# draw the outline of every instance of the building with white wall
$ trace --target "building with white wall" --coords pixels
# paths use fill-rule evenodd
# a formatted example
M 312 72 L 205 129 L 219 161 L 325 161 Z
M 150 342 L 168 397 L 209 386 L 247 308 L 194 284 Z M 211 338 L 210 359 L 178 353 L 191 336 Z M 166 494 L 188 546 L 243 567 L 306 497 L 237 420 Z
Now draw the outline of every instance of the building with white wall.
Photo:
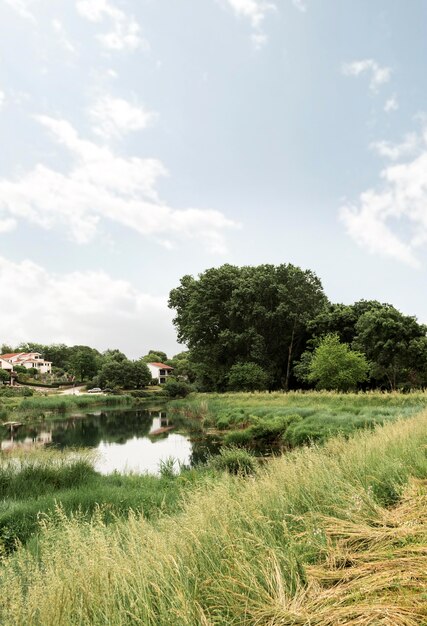
M 168 376 L 172 375 L 173 368 L 169 366 L 162 363 L 156 362 L 151 363 L 146 363 L 149 369 L 153 379 L 157 379 L 160 384 L 164 384 L 167 380 Z
M 35 368 L 40 374 L 51 373 L 52 366 L 52 362 L 44 360 L 41 353 L 34 352 L 26 353 L 22 352 L 20 353 L 12 353 L 0 355 L 0 360 L 4 361 L 12 365 L 12 370 L 14 366 L 22 366 L 28 369 Z

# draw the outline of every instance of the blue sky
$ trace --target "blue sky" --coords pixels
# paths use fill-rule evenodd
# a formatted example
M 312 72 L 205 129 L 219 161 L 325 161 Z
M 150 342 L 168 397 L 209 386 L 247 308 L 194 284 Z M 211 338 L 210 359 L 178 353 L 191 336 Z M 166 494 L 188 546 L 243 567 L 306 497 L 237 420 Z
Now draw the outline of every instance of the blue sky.
M 427 323 L 426 277 L 427 211 L 427 5 L 424 0 L 398 0 L 206 0 L 3 0 L 0 8 L 0 286 L 4 299 L 0 314 L 3 341 L 87 343 L 99 348 L 118 347 L 134 358 L 153 348 L 163 348 L 170 354 L 179 351 L 166 302 L 168 293 L 185 273 L 195 274 L 218 264 L 293 263 L 317 272 L 331 300 L 349 303 L 364 297 L 387 301 Z

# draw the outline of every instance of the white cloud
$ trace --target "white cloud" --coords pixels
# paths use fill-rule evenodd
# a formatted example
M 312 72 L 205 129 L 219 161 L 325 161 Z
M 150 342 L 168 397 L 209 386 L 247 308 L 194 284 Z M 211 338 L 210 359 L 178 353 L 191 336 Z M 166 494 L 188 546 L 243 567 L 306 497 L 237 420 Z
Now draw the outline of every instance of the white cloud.
M 251 38 L 255 48 L 259 49 L 267 42 L 267 38 L 262 29 L 263 22 L 268 13 L 277 9 L 276 5 L 274 3 L 263 0 L 225 0 L 237 17 L 248 19 L 254 31 Z
M 348 63 L 342 64 L 342 73 L 347 76 L 357 76 L 366 74 L 370 76 L 370 88 L 373 92 L 377 92 L 381 86 L 390 80 L 392 71 L 390 67 L 380 66 L 374 59 L 367 59 Z
M 171 353 L 178 351 L 172 324 L 173 313 L 168 309 L 166 297 L 155 297 L 141 292 L 126 281 L 114 279 L 102 271 L 73 272 L 63 275 L 53 274 L 28 259 L 17 264 L 0 256 L 0 291 L 7 295 L 8 306 L 0 309 L 0 325 L 3 330 L 3 340 L 15 344 L 25 341 L 38 341 L 43 343 L 64 342 L 68 344 L 87 344 L 103 350 L 109 347 L 120 347 L 130 358 L 138 358 L 154 345 L 159 345 Z
M 4 219 L 0 219 L 0 234 L 2 234 L 10 232 L 15 229 L 17 225 L 16 220 L 15 220 L 11 218 L 8 218 Z
M 95 132 L 100 135 L 107 138 L 114 137 L 119 137 L 124 133 L 144 129 L 153 123 L 158 117 L 156 113 L 145 110 L 142 106 L 131 103 L 121 98 L 114 98 L 110 96 L 105 96 L 98 100 L 89 112 L 95 123 Z
M 29 9 L 34 0 L 5 0 L 6 4 L 7 4 L 21 17 L 29 20 L 33 22 L 36 22 L 35 16 L 33 14 Z
M 74 54 L 76 51 L 75 46 L 72 44 L 67 35 L 64 27 L 62 23 L 59 19 L 52 19 L 52 27 L 56 34 L 60 44 L 64 49 L 70 53 Z
M 97 23 L 104 21 L 105 19 L 110 20 L 112 27 L 111 31 L 98 35 L 97 38 L 103 46 L 109 49 L 118 51 L 127 50 L 134 50 L 140 47 L 147 47 L 147 42 L 141 37 L 139 25 L 133 16 L 128 15 L 108 0 L 77 0 L 76 7 L 79 14 L 84 18 L 92 22 Z
M 384 111 L 387 112 L 391 112 L 395 111 L 399 109 L 399 104 L 396 95 L 393 95 L 392 97 L 387 100 L 384 106 Z
M 420 263 L 416 253 L 418 248 L 427 244 L 427 134 L 424 129 L 417 141 L 419 148 L 418 154 L 403 163 L 390 165 L 381 172 L 382 183 L 377 190 L 369 189 L 361 194 L 358 203 L 344 205 L 340 211 L 340 216 L 348 232 L 361 246 L 365 247 L 371 252 L 394 258 L 413 267 L 419 267 Z M 395 150 L 401 156 L 404 143 Z M 395 154 L 390 148 L 391 152 L 387 156 L 394 158 Z M 414 143 L 410 134 L 410 139 L 409 143 Z
M 218 211 L 195 208 L 174 209 L 160 200 L 157 189 L 157 182 L 168 173 L 159 160 L 117 156 L 108 148 L 80 138 L 73 126 L 66 121 L 40 116 L 37 120 L 50 131 L 55 141 L 64 147 L 72 158 L 70 170 L 64 173 L 40 163 L 27 173 L 14 180 L 0 179 L 0 217 L 26 220 L 46 229 L 62 226 L 72 239 L 80 243 L 87 243 L 95 237 L 101 225 L 108 222 L 118 223 L 146 236 L 150 236 L 159 241 L 166 239 L 193 240 L 201 243 L 214 253 L 223 253 L 225 249 L 224 230 L 237 225 Z
M 226 0 L 237 16 L 249 19 L 253 28 L 259 28 L 264 20 L 267 13 L 273 9 L 275 9 L 275 5 L 269 2 L 265 2 L 264 0 Z
M 419 136 L 415 133 L 411 133 L 406 135 L 401 143 L 395 143 L 383 140 L 370 143 L 370 148 L 379 154 L 380 156 L 388 158 L 394 161 L 399 160 L 403 157 L 413 154 L 421 147 L 422 142 Z

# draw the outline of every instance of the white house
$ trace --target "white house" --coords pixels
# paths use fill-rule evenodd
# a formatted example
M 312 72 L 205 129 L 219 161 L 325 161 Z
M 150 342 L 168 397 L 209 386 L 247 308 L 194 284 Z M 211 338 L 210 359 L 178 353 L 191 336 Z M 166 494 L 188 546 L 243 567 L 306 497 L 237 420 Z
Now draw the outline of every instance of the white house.
M 16 366 L 22 366 L 28 369 L 35 368 L 40 373 L 50 373 L 52 368 L 52 362 L 44 360 L 41 355 L 41 353 L 34 352 L 26 353 L 20 352 L 22 353 L 13 353 L 0 355 L 0 360 L 5 361 L 13 367 Z
M 159 384 L 162 384 L 166 382 L 168 377 L 172 374 L 173 368 L 169 366 L 162 363 L 156 362 L 151 363 L 146 363 L 149 369 L 153 379 L 158 379 Z
M 13 367 L 12 363 L 8 361 L 2 357 L 0 357 L 0 369 L 2 369 L 7 370 L 11 372 L 13 371 Z

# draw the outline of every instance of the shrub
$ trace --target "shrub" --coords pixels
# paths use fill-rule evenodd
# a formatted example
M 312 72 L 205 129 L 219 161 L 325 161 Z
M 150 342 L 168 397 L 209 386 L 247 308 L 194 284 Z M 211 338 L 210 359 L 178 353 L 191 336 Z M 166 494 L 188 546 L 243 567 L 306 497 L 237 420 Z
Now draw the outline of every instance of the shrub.
M 152 393 L 142 390 L 133 390 L 128 393 L 134 398 L 148 398 L 152 397 Z M 111 393 L 115 392 L 112 390 L 108 390 Z M 107 390 L 103 390 L 106 391 L 108 391 Z
M 309 373 L 306 379 L 310 382 L 316 382 L 316 387 L 320 389 L 346 391 L 356 387 L 358 383 L 363 382 L 368 378 L 368 374 L 370 367 L 363 353 L 352 351 L 347 344 L 341 343 L 337 334 L 330 334 L 325 337 L 316 349 L 309 365 Z
M 268 383 L 268 375 L 258 364 L 251 362 L 245 363 L 238 363 L 232 366 L 228 375 L 228 389 L 236 391 L 245 391 L 266 390 Z
M 0 387 L 0 396 L 7 397 L 29 397 L 34 395 L 34 390 L 26 387 L 15 387 Z
M 226 471 L 230 474 L 244 476 L 256 474 L 256 469 L 257 463 L 255 458 L 248 451 L 232 446 L 228 447 L 223 447 L 220 451 L 219 455 L 212 457 L 209 464 L 213 469 L 221 471 Z
M 190 385 L 184 381 L 180 381 L 173 379 L 167 381 L 162 387 L 166 394 L 168 396 L 172 398 L 183 398 L 187 396 L 191 393 L 192 389 Z
M 0 370 L 0 382 L 8 382 L 10 379 L 10 374 L 7 370 L 1 369 Z

